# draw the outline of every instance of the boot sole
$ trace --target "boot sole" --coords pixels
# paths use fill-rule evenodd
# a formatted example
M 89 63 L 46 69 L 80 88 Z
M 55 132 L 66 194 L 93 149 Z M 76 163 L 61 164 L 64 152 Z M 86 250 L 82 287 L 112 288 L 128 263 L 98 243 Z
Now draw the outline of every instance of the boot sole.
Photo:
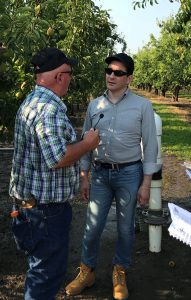
M 114 300 L 128 300 L 128 298 L 124 298 L 118 299 L 120 298 L 115 298 L 113 297 Z
M 128 298 L 129 296 L 125 298 L 115 298 L 113 295 L 113 299 L 116 300 L 128 300 Z
M 92 283 L 94 284 L 84 287 L 79 293 L 71 294 L 69 292 L 69 294 L 65 291 L 66 296 L 75 296 L 79 295 L 85 290 L 89 289 L 95 285 L 95 283 Z M 124 298 L 124 300 L 125 300 L 125 299 Z

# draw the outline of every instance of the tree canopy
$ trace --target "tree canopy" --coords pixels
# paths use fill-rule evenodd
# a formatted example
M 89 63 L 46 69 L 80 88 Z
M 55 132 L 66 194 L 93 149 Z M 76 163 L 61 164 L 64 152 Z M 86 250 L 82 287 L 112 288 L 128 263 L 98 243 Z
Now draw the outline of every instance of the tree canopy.
M 100 94 L 105 87 L 104 72 L 104 58 L 111 53 L 115 52 L 116 44 L 121 44 L 123 52 L 128 44 L 117 32 L 117 26 L 111 20 L 108 12 L 95 5 L 94 1 L 90 0 L 10 0 L 5 1 L 0 0 L 0 103 L 1 107 L 0 116 L 0 131 L 12 129 L 17 108 L 26 95 L 34 87 L 34 79 L 30 63 L 31 58 L 35 52 L 44 47 L 58 47 L 71 57 L 77 58 L 79 62 L 74 71 L 74 76 L 69 94 L 65 99 L 69 104 L 73 102 L 84 103 L 89 99 Z M 191 20 L 191 0 L 180 0 L 180 8 L 176 16 L 160 22 L 161 34 L 157 41 L 152 34 L 149 43 L 140 50 L 135 56 L 136 67 L 134 83 L 138 86 L 143 88 L 154 89 L 157 93 L 159 89 L 164 95 L 169 90 L 173 91 L 174 99 L 178 100 L 178 93 L 181 88 L 189 88 L 191 80 L 190 50 L 191 38 L 190 34 Z M 154 5 L 163 0 L 144 0 L 140 1 L 131 1 L 135 8 L 142 8 L 146 9 L 146 5 Z M 172 4 L 176 1 L 169 0 Z
M 173 91 L 173 100 L 178 101 L 178 97 L 180 89 L 189 89 L 191 84 L 191 56 L 188 45 L 182 41 L 187 38 L 186 34 L 182 32 L 180 33 L 173 30 L 176 20 L 173 16 L 168 19 L 161 24 L 161 33 L 159 38 L 157 41 L 152 35 L 149 42 L 149 43 L 138 52 L 135 57 L 136 62 L 135 79 L 135 84 L 140 87 L 149 89 L 153 88 L 157 92 L 160 90 L 164 96 L 167 91 Z
M 31 58 L 34 53 L 40 49 L 46 47 L 57 47 L 62 50 L 68 55 L 78 59 L 78 66 L 74 71 L 74 78 L 71 89 L 66 101 L 86 102 L 89 97 L 99 94 L 103 89 L 105 83 L 103 79 L 104 61 L 105 57 L 111 52 L 115 51 L 115 47 L 116 43 L 120 43 L 125 51 L 126 45 L 125 41 L 116 32 L 116 25 L 110 21 L 110 16 L 107 11 L 103 10 L 94 4 L 93 0 L 40 0 L 36 1 L 32 0 L 0 0 L 0 47 L 1 51 L 0 64 L 0 104 L 3 104 L 5 108 L 4 115 L 0 114 L 0 126 L 8 127 L 12 126 L 16 110 L 19 104 L 34 85 L 33 76 L 30 63 Z

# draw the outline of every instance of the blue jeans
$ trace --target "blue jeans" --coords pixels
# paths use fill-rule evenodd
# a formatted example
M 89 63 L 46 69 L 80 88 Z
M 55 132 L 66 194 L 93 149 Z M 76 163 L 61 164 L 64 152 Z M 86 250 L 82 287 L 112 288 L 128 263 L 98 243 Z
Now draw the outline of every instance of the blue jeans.
M 15 239 L 18 249 L 24 251 L 27 256 L 29 268 L 26 274 L 25 287 L 25 300 L 53 300 L 63 282 L 65 276 L 67 264 L 69 239 L 69 230 L 72 217 L 72 210 L 70 204 L 66 202 L 67 203 L 58 204 L 40 205 L 30 209 L 19 209 L 19 216 L 13 219 L 12 227 Z
M 116 245 L 116 252 L 113 258 L 113 264 L 117 264 L 122 265 L 126 270 L 130 264 L 134 241 L 134 221 L 137 198 L 137 192 L 142 181 L 143 177 L 142 162 L 122 168 L 118 170 L 106 169 L 96 165 L 93 170 L 92 175 L 90 194 L 90 200 L 88 205 L 86 225 L 83 240 L 81 261 L 86 265 L 92 268 L 96 267 L 100 238 L 104 228 L 106 221 L 113 199 L 115 198 L 116 206 L 118 239 Z

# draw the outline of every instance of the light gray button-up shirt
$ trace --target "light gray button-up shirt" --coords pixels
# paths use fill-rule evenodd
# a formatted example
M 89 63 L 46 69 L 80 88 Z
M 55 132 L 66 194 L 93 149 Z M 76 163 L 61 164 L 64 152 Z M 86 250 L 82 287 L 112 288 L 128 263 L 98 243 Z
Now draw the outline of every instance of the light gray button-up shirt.
M 100 135 L 100 142 L 98 146 L 94 151 L 83 156 L 81 160 L 81 170 L 90 170 L 92 159 L 95 160 L 108 163 L 123 163 L 135 161 L 142 159 L 143 163 L 143 168 L 144 174 L 149 175 L 156 172 L 157 151 L 158 153 L 155 122 L 153 109 L 150 101 L 133 93 L 129 90 L 127 90 L 121 99 L 115 104 L 109 101 L 107 94 L 107 92 L 103 95 L 91 101 L 88 107 L 83 129 L 83 133 L 93 127 L 94 127 L 98 120 L 99 120 L 100 114 L 104 114 L 104 116 L 95 127 L 99 129 Z M 142 142 L 142 148 L 141 145 L 141 140 Z

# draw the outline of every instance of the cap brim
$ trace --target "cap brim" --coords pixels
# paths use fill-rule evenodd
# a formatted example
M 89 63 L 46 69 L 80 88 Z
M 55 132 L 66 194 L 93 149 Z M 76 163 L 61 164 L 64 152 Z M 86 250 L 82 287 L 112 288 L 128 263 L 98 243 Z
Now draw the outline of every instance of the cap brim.
M 115 56 L 109 56 L 111 57 L 107 57 L 105 60 L 106 63 L 108 64 L 115 60 L 118 61 L 123 62 L 121 59 Z

